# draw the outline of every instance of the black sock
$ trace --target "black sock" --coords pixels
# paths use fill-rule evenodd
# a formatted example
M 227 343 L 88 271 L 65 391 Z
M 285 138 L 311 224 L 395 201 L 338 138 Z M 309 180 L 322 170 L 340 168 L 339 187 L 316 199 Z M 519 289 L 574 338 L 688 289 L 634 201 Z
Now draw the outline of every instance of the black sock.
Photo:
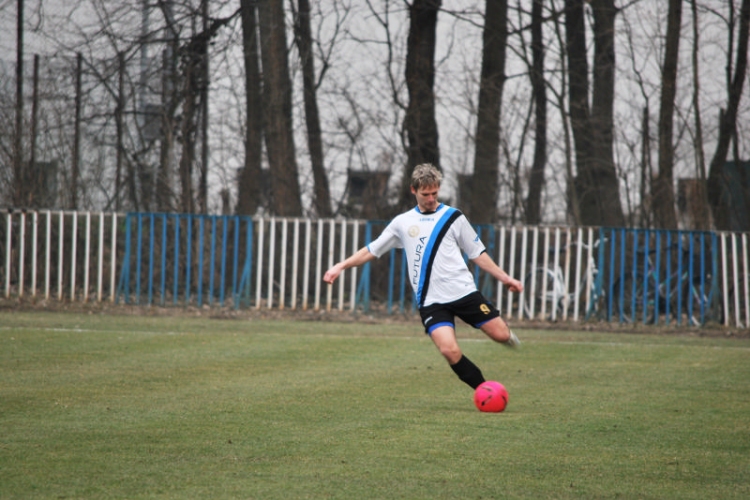
M 455 364 L 451 365 L 451 367 L 458 377 L 464 382 L 474 389 L 476 389 L 479 385 L 485 381 L 481 370 L 471 361 L 467 357 L 462 355 L 461 359 Z

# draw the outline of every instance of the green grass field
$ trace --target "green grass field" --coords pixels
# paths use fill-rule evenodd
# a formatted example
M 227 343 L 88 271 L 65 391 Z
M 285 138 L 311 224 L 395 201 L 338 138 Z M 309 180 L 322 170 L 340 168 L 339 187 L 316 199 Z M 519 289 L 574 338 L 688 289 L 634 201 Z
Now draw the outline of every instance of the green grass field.
M 522 350 L 510 351 L 463 327 L 459 332 L 464 352 L 482 368 L 487 378 L 501 381 L 510 391 L 510 403 L 504 414 L 483 414 L 474 409 L 471 390 L 458 380 L 421 330 L 418 322 L 392 325 L 30 313 L 2 313 L 0 325 L 0 498 L 128 498 L 356 499 L 633 498 L 718 499 L 750 497 L 750 340 L 679 336 L 516 330 L 524 343 Z

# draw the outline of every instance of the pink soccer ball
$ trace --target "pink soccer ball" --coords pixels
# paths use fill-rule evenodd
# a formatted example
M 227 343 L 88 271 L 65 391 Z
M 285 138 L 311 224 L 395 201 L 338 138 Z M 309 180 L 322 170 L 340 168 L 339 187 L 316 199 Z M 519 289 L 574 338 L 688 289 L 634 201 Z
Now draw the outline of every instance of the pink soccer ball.
M 476 408 L 483 412 L 491 412 L 496 413 L 504 411 L 507 405 L 509 397 L 506 388 L 500 383 L 496 381 L 485 381 L 476 388 L 474 395 L 474 401 Z

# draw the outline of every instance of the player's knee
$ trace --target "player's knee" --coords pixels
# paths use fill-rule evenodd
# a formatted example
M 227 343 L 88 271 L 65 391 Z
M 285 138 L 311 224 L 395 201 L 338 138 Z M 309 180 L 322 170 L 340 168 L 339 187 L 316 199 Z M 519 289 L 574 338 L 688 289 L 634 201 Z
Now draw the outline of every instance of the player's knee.
M 503 342 L 507 341 L 510 336 L 510 330 L 506 323 L 502 319 L 498 318 L 484 325 L 483 325 L 482 329 L 486 335 L 496 342 Z
M 449 364 L 454 364 L 458 362 L 462 357 L 462 353 L 458 345 L 447 345 L 445 346 L 440 346 L 440 351 Z

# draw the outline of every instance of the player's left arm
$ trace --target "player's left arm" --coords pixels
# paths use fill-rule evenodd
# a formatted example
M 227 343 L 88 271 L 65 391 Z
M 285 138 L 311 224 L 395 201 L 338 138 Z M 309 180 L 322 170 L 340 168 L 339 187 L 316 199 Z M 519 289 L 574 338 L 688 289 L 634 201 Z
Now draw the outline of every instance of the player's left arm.
M 488 273 L 501 283 L 512 292 L 520 293 L 523 289 L 523 283 L 510 276 L 496 264 L 492 258 L 487 254 L 485 246 L 465 216 L 461 216 L 458 220 L 454 227 L 457 233 L 456 238 L 462 251 L 466 253 L 469 258 L 473 262 L 484 271 Z M 475 254 L 477 257 L 470 257 Z
M 485 252 L 483 252 L 478 257 L 471 259 L 476 265 L 502 283 L 506 288 L 512 292 L 519 293 L 523 291 L 523 283 L 520 281 L 511 277 L 495 263 L 493 259 Z
M 323 279 L 327 284 L 332 284 L 344 270 L 354 267 L 358 267 L 377 258 L 373 253 L 372 254 L 366 245 L 346 259 L 336 264 L 328 270 L 326 272 Z

